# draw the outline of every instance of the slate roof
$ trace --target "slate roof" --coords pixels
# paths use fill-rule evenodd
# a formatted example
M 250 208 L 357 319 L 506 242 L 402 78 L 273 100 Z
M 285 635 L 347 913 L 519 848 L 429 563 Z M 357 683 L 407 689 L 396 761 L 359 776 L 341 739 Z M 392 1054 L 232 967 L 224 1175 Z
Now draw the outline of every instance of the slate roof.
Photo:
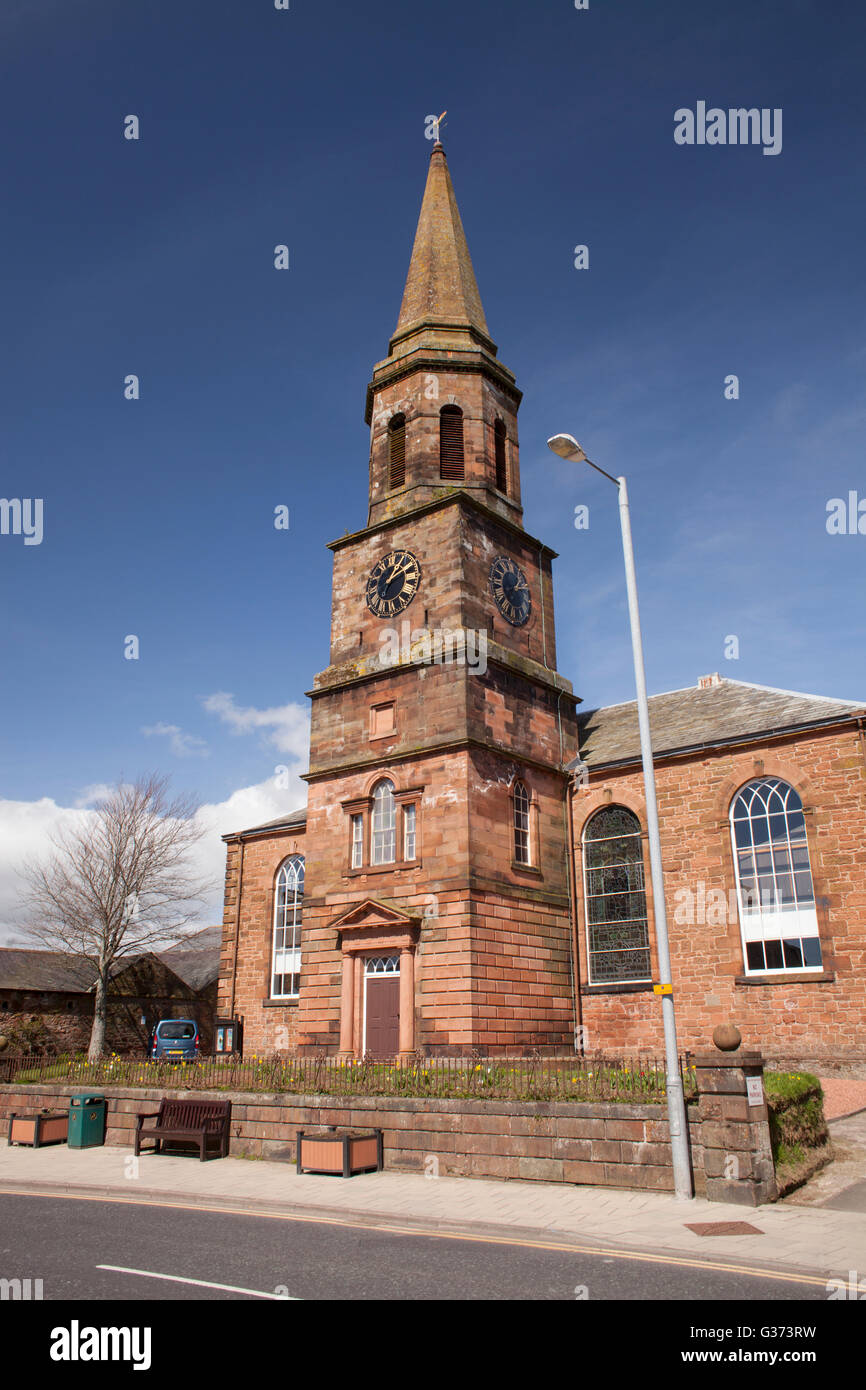
M 307 812 L 306 807 L 302 807 L 265 823 L 223 836 L 223 841 L 256 834 L 271 829 L 301 829 L 306 826 Z
M 0 953 L 0 989 L 87 994 L 94 985 L 96 971 L 91 961 L 72 958 L 60 951 L 20 948 L 1 948 Z M 191 989 L 198 991 L 218 978 L 222 931 L 221 927 L 208 927 L 186 939 L 183 943 L 159 953 L 145 952 L 122 956 L 111 969 L 114 977 L 139 962 L 155 957 L 160 960 Z
M 160 959 L 193 990 L 200 991 L 219 977 L 222 931 L 221 926 L 207 927 L 184 939 L 173 947 L 159 953 Z
M 717 677 L 707 688 L 691 687 L 650 697 L 648 701 L 653 752 L 659 755 L 836 722 L 866 711 L 866 701 L 855 702 L 788 691 Z M 640 759 L 640 747 L 637 708 L 635 701 L 582 712 L 578 717 L 581 755 L 569 766 L 573 769 L 581 760 L 591 768 Z
M 34 990 L 44 992 L 63 992 L 86 993 L 93 983 L 95 972 L 90 962 L 75 960 L 59 952 L 34 949 L 5 948 L 0 950 L 0 989 Z

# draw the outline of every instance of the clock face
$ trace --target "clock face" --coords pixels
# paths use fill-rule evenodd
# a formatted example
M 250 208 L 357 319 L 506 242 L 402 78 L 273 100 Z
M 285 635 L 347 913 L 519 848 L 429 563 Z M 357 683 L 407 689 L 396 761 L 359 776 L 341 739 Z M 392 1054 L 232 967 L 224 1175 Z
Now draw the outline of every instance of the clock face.
M 524 571 L 508 556 L 499 556 L 494 560 L 490 570 L 490 585 L 498 609 L 512 626 L 523 626 L 530 617 L 532 604 L 528 583 Z
M 388 618 L 402 613 L 414 599 L 420 585 L 421 569 L 418 560 L 411 552 L 404 550 L 393 550 L 379 560 L 372 570 L 366 584 L 366 602 L 371 612 L 377 617 Z

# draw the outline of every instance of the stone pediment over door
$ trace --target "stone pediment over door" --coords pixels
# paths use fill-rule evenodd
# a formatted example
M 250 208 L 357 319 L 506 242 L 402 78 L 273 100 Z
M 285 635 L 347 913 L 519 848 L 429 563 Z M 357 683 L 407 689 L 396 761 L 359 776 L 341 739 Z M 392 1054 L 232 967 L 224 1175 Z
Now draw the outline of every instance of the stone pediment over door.
M 331 924 L 338 934 L 339 945 L 343 952 L 407 949 L 412 948 L 417 941 L 420 930 L 420 916 L 409 913 L 385 900 L 369 898 L 355 905 L 336 919 Z

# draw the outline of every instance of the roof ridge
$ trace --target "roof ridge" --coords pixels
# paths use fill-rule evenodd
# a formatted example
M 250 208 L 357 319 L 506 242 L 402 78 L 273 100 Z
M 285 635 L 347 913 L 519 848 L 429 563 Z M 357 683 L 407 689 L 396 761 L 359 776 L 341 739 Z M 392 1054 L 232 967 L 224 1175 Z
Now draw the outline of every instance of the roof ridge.
M 866 707 L 866 700 L 857 700 L 849 701 L 838 697 L 821 695 L 814 692 L 807 692 L 791 690 L 786 688 L 769 686 L 754 682 L 742 681 L 732 677 L 722 677 L 721 680 L 732 684 L 769 692 L 795 696 L 803 699 L 823 701 L 855 708 Z
M 797 698 L 834 704 L 851 709 L 866 708 L 866 700 L 859 700 L 850 701 L 836 697 L 769 686 L 728 677 L 720 677 L 718 684 L 703 687 L 696 685 L 676 688 L 672 690 L 660 692 L 647 696 L 648 702 L 674 694 L 685 693 L 698 694 L 717 689 L 722 685 L 729 684 L 745 688 L 798 697 Z M 611 710 L 637 704 L 637 697 L 633 699 L 600 706 L 578 713 L 579 719 L 602 710 Z

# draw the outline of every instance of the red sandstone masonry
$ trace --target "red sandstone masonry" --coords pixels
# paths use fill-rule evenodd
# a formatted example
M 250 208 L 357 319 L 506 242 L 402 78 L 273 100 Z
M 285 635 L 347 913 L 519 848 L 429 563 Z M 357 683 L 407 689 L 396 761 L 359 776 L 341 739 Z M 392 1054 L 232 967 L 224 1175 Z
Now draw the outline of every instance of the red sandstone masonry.
M 492 1102 L 361 1097 L 339 1102 L 330 1097 L 218 1093 L 213 1096 L 232 1100 L 230 1155 L 293 1160 L 297 1129 L 326 1124 L 384 1130 L 385 1168 L 424 1172 L 435 1157 L 440 1175 L 566 1182 L 673 1191 L 669 1144 L 649 1141 L 655 1133 L 667 1137 L 667 1122 L 658 1107 L 642 1105 Z M 106 1144 L 132 1148 L 136 1115 L 156 1109 L 163 1091 L 100 1087 L 108 1102 Z M 6 1129 L 8 1113 L 63 1108 L 78 1087 L 41 1084 L 26 1087 L 0 1086 L 0 1138 Z M 701 1129 L 695 1108 L 690 1107 L 689 1119 L 697 1191 L 704 1192 Z M 613 1137 L 626 1131 L 644 1143 L 632 1143 Z M 179 1097 L 204 1098 L 205 1092 L 176 1092 Z
M 732 1020 L 742 1032 L 744 1048 L 757 1047 L 771 1066 L 866 1075 L 866 907 L 862 899 L 866 861 L 866 769 L 854 728 L 815 731 L 769 740 L 746 750 L 707 750 L 691 758 L 656 762 L 660 827 L 679 1045 L 693 1051 L 706 1047 L 716 1024 Z M 677 923 L 678 889 L 721 889 L 727 899 L 735 884 L 728 817 L 730 805 L 739 787 L 757 775 L 777 775 L 792 784 L 803 798 L 826 977 L 819 979 L 780 974 L 762 983 L 746 983 L 739 924 L 735 918 L 722 925 Z M 661 1051 L 663 1039 L 659 1003 L 651 991 L 622 993 L 587 988 L 586 927 L 582 889 L 578 894 L 581 1019 L 588 1032 L 588 1049 L 629 1054 L 640 1048 Z M 647 829 L 642 776 L 640 768 L 596 772 L 574 799 L 575 857 L 578 885 L 582 883 L 581 836 L 589 816 L 602 805 L 621 804 L 633 810 Z M 658 977 L 648 850 L 644 850 L 654 978 Z

